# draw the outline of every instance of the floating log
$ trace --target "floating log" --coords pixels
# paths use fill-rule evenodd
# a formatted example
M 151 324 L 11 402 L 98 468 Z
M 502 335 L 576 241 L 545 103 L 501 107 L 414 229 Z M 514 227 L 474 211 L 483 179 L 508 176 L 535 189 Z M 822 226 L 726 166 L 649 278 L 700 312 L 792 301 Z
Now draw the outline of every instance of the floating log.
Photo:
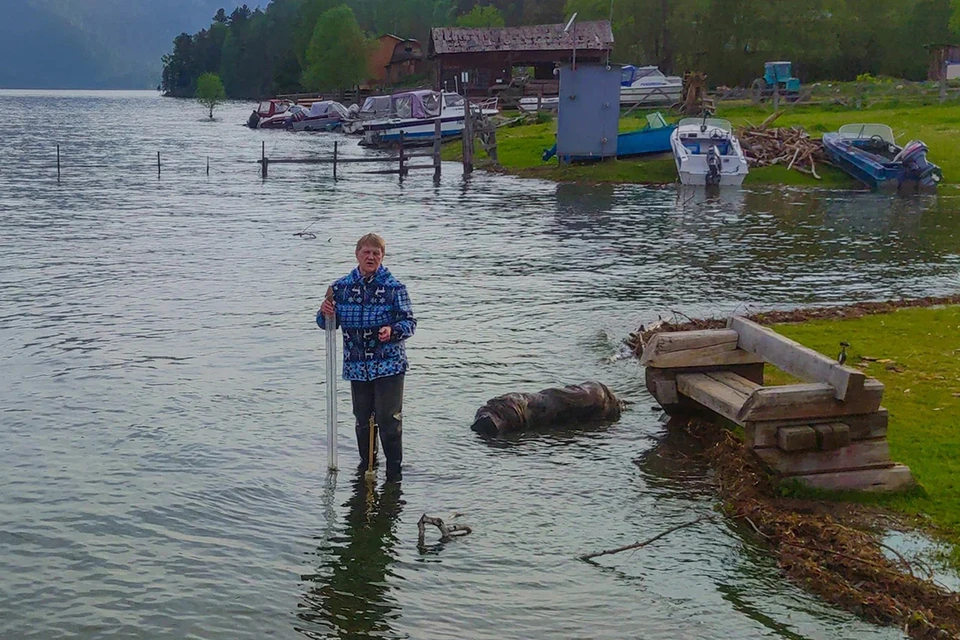
M 574 423 L 587 423 L 618 420 L 624 405 L 609 388 L 601 383 L 592 381 L 577 385 L 568 385 L 562 388 L 549 388 L 536 393 L 510 393 L 493 398 L 477 411 L 471 429 L 487 435 L 493 435 L 551 426 L 558 426 Z

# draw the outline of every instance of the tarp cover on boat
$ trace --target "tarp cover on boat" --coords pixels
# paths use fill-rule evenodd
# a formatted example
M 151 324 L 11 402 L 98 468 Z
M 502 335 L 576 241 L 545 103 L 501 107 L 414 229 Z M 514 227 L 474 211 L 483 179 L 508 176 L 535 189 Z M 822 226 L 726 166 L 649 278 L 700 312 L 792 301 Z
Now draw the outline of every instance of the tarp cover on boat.
M 430 90 L 422 90 L 398 94 L 391 97 L 393 115 L 399 118 L 427 118 L 439 116 L 441 109 L 441 94 Z
M 635 82 L 643 78 L 650 78 L 650 80 L 661 80 L 665 81 L 666 77 L 656 66 L 649 66 L 637 67 L 633 65 L 623 65 L 621 73 L 621 86 L 630 87 Z
M 341 104 L 334 101 L 321 101 L 312 103 L 309 113 L 309 117 L 319 117 L 328 116 L 333 117 L 338 115 L 342 118 L 347 116 L 347 109 Z
M 365 120 L 385 117 L 390 114 L 391 102 L 391 96 L 370 96 L 365 100 L 360 112 L 360 118 Z

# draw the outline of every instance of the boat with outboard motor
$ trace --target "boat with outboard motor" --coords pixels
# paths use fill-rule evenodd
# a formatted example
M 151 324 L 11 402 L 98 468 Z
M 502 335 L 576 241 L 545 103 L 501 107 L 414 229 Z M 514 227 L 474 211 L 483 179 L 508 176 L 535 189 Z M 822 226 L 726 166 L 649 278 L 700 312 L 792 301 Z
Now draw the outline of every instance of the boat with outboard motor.
M 247 126 L 253 129 L 264 128 L 285 128 L 287 116 L 291 115 L 291 109 L 294 105 L 291 101 L 284 99 L 271 99 L 262 101 L 258 104 L 257 108 L 253 110 L 247 121 Z
M 897 145 L 892 129 L 887 124 L 850 124 L 842 126 L 837 132 L 825 133 L 821 140 L 832 162 L 853 177 L 874 190 L 935 190 L 942 178 L 941 168 L 926 159 L 928 149 L 924 143 L 918 140 L 912 140 L 902 147 Z
M 664 104 L 671 105 L 681 101 L 683 83 L 682 78 L 675 76 L 667 76 L 661 72 L 657 66 L 643 66 L 623 65 L 621 73 L 620 105 L 647 105 Z
M 370 147 L 388 146 L 398 143 L 402 132 L 405 145 L 420 145 L 432 143 L 435 135 L 436 121 L 440 121 L 442 138 L 456 137 L 462 133 L 467 105 L 466 99 L 457 93 L 426 90 L 415 90 L 390 95 L 390 112 L 387 117 L 365 121 L 363 125 L 363 138 L 359 144 Z M 497 98 L 492 98 L 480 104 L 470 104 L 474 116 L 486 116 L 498 114 Z
M 363 105 L 359 107 L 355 104 L 348 108 L 348 118 L 343 121 L 342 126 L 343 132 L 349 134 L 362 134 L 366 122 L 385 118 L 390 115 L 391 95 L 378 95 L 376 96 L 370 96 L 365 99 Z
M 715 118 L 705 117 L 701 118 L 687 118 L 680 121 L 670 138 L 671 145 L 681 182 L 685 185 L 718 186 L 740 186 L 748 172 L 748 167 L 746 159 L 729 121 Z

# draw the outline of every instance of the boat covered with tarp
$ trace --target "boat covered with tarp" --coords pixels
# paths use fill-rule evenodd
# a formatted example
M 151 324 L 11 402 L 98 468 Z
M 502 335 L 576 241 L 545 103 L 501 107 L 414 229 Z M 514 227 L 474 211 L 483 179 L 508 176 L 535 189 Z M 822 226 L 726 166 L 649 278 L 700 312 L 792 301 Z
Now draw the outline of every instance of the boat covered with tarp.
M 352 105 L 348 109 L 348 118 L 342 123 L 342 128 L 345 133 L 354 134 L 363 134 L 364 122 L 385 118 L 389 116 L 391 111 L 391 95 L 377 95 L 375 96 L 368 96 L 363 102 L 362 106 Z
M 935 190 L 942 179 L 941 169 L 927 160 L 928 149 L 924 143 L 918 140 L 912 140 L 902 147 L 897 145 L 892 129 L 884 124 L 858 124 L 843 125 L 837 132 L 825 133 L 822 138 L 823 145 L 833 163 L 853 177 L 874 190 Z
M 340 126 L 341 122 L 348 117 L 348 110 L 340 102 L 324 100 L 311 103 L 309 108 L 296 113 L 289 118 L 288 127 L 296 131 L 330 131 Z

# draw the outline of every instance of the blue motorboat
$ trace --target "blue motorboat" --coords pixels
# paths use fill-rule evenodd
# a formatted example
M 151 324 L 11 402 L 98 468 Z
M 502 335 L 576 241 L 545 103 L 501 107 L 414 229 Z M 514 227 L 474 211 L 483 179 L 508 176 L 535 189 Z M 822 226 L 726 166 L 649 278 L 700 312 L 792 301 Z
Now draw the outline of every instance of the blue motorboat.
M 824 133 L 822 142 L 832 162 L 853 177 L 874 190 L 908 191 L 925 190 L 935 190 L 942 178 L 941 169 L 927 160 L 927 147 L 920 140 L 914 140 L 901 147 L 897 146 L 891 127 L 881 124 L 851 124 L 842 126 L 836 133 Z
M 636 131 L 619 134 L 617 140 L 617 150 L 616 157 L 621 158 L 651 154 L 669 152 L 671 148 L 670 138 L 677 125 L 667 124 L 660 112 L 647 115 L 647 125 L 642 129 Z M 564 163 L 573 162 L 580 162 L 596 160 L 601 158 L 586 156 L 567 156 L 561 159 Z M 545 150 L 542 159 L 546 162 L 556 155 L 557 149 L 555 144 L 551 149 Z

